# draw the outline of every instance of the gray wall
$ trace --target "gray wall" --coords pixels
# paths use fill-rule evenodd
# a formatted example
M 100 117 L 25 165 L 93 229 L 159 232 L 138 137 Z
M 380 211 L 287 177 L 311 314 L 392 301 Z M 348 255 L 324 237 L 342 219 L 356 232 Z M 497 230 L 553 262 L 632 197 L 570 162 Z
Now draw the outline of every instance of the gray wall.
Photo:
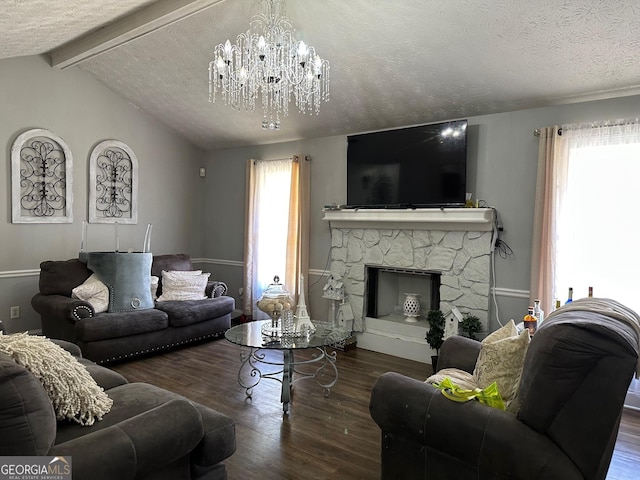
M 91 78 L 74 68 L 62 71 L 51 68 L 44 56 L 0 60 L 0 140 L 5 147 L 0 182 L 4 187 L 0 200 L 0 238 L 4 248 L 0 249 L 0 317 L 11 332 L 39 328 L 39 320 L 30 306 L 30 298 L 37 290 L 38 265 L 42 260 L 73 258 L 79 249 L 82 220 L 88 218 L 87 200 L 88 160 L 91 149 L 103 139 L 116 139 L 127 143 L 136 154 L 139 162 L 139 225 L 120 227 L 121 249 L 141 247 L 147 222 L 153 224 L 152 249 L 154 253 L 186 252 L 213 273 L 212 277 L 226 281 L 237 300 L 242 281 L 245 187 L 245 167 L 247 159 L 279 158 L 299 153 L 312 156 L 311 218 L 311 293 L 307 303 L 314 318 L 326 315 L 328 303 L 319 296 L 325 279 L 320 276 L 327 265 L 330 244 L 329 225 L 322 220 L 322 205 L 346 202 L 346 157 L 347 139 L 344 135 L 204 153 Z M 531 237 L 537 150 L 537 140 L 532 130 L 547 125 L 586 121 L 636 117 L 640 109 L 639 96 L 473 117 L 469 117 L 469 192 L 497 208 L 505 229 L 501 237 L 514 250 L 511 258 L 495 258 L 497 300 L 501 319 L 520 319 L 528 303 Z M 30 128 L 45 128 L 61 136 L 69 146 L 74 158 L 74 224 L 11 224 L 10 149 L 16 136 Z M 112 250 L 114 246 L 114 228 L 106 225 L 89 225 L 89 246 L 90 250 Z M 10 306 L 21 306 L 21 319 L 9 320 Z M 201 180 L 198 175 L 199 166 L 207 166 L 207 177 Z
M 564 105 L 473 117 L 469 117 L 468 191 L 491 206 L 496 207 L 504 227 L 501 237 L 514 251 L 508 258 L 495 257 L 496 300 L 501 321 L 513 319 L 520 321 L 528 306 L 532 227 L 538 140 L 533 133 L 536 128 L 556 124 L 636 117 L 640 111 L 640 96 L 636 96 L 568 105 Z M 205 196 L 207 205 L 225 204 L 225 215 L 213 215 L 205 220 L 205 257 L 232 261 L 225 265 L 225 278 L 234 294 L 242 283 L 242 261 L 245 166 L 248 158 L 260 159 L 279 158 L 299 153 L 312 155 L 311 220 L 311 283 L 319 281 L 311 290 L 309 304 L 311 316 L 325 316 L 328 302 L 319 296 L 325 279 L 318 276 L 325 267 L 330 247 L 329 225 L 322 220 L 322 205 L 334 203 L 346 203 L 346 136 L 335 136 L 293 142 L 208 152 L 207 166 L 217 174 L 208 178 Z M 494 330 L 497 325 L 494 306 L 492 301 L 489 327 Z M 225 218 L 224 228 L 220 228 L 217 218 Z
M 63 71 L 51 68 L 43 56 L 0 60 L 0 142 L 4 147 L 0 171 L 0 183 L 3 187 L 0 197 L 0 239 L 0 318 L 10 332 L 40 328 L 40 321 L 30 305 L 30 299 L 37 290 L 39 263 L 44 260 L 61 260 L 76 257 L 80 246 L 82 220 L 88 220 L 88 161 L 91 149 L 102 140 L 117 139 L 131 147 L 137 157 L 139 166 L 139 193 L 138 224 L 119 226 L 120 249 L 141 249 L 147 223 L 153 223 L 151 246 L 154 253 L 184 252 L 196 256 L 202 255 L 202 236 L 199 228 L 202 217 L 201 189 L 203 185 L 197 173 L 204 154 L 173 132 L 74 67 Z M 33 128 L 44 128 L 60 136 L 70 148 L 73 158 L 73 224 L 11 224 L 11 146 L 18 134 Z M 91 250 L 113 250 L 115 246 L 114 226 L 93 224 L 88 226 L 88 243 Z M 10 306 L 21 306 L 20 320 L 9 320 Z

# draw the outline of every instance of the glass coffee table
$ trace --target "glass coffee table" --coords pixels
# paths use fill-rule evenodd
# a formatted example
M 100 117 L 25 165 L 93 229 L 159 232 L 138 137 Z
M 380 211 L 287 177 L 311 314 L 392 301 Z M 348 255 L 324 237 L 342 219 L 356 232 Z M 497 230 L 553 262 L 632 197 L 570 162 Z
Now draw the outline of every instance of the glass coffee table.
M 329 396 L 331 387 L 335 385 L 338 379 L 338 371 L 336 365 L 336 351 L 327 352 L 327 347 L 343 341 L 351 335 L 350 331 L 328 327 L 318 324 L 315 333 L 297 336 L 277 336 L 263 335 L 262 330 L 263 325 L 271 325 L 271 320 L 255 321 L 235 326 L 226 331 L 225 338 L 230 342 L 246 348 L 240 351 L 241 364 L 238 374 L 238 382 L 245 389 L 247 397 L 251 397 L 255 386 L 264 378 L 278 381 L 282 384 L 281 397 L 284 413 L 288 413 L 291 399 L 291 390 L 294 384 L 300 380 L 312 378 L 324 389 L 324 395 Z M 310 359 L 296 361 L 294 357 L 295 350 L 316 349 L 315 355 Z M 268 355 L 268 350 L 280 350 L 283 355 L 282 361 L 272 359 L 273 355 Z M 276 371 L 265 371 L 274 366 L 278 367 Z M 312 365 L 310 370 L 302 367 Z M 329 381 L 324 380 L 328 375 Z

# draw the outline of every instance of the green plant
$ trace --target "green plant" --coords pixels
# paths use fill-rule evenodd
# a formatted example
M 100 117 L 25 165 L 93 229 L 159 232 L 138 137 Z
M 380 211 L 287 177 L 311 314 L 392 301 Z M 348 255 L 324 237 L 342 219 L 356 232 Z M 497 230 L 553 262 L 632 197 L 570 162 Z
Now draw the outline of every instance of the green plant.
M 459 330 L 466 336 L 474 340 L 478 340 L 475 334 L 483 330 L 483 326 L 481 322 L 477 316 L 473 315 L 466 315 L 460 323 L 459 326 Z
M 427 314 L 426 318 L 430 327 L 425 337 L 428 344 L 437 353 L 444 342 L 445 324 L 445 318 L 443 313 L 439 310 L 430 310 Z

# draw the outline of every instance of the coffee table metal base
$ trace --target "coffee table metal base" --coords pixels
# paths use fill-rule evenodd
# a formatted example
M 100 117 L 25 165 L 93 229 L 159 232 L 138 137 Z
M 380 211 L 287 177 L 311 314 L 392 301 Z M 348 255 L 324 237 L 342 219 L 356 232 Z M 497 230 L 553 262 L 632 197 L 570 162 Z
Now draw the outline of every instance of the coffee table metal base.
M 267 353 L 274 350 L 249 347 L 242 350 L 240 354 L 241 364 L 238 374 L 238 382 L 245 389 L 247 397 L 251 397 L 255 386 L 264 378 L 278 381 L 282 384 L 281 397 L 284 413 L 288 413 L 291 400 L 291 390 L 294 384 L 301 380 L 313 378 L 319 386 L 323 387 L 325 396 L 330 395 L 330 390 L 336 383 L 338 379 L 338 371 L 335 364 L 337 355 L 335 350 L 331 352 L 327 352 L 325 347 L 315 347 L 317 354 L 309 360 L 295 361 L 293 349 L 282 349 L 283 361 L 279 362 L 267 359 Z M 263 372 L 260 368 L 261 364 L 282 367 L 282 369 L 272 372 Z M 301 371 L 299 367 L 310 365 L 314 367 L 312 371 Z M 327 374 L 331 380 L 328 383 L 321 379 Z M 249 381 L 244 380 L 248 377 Z

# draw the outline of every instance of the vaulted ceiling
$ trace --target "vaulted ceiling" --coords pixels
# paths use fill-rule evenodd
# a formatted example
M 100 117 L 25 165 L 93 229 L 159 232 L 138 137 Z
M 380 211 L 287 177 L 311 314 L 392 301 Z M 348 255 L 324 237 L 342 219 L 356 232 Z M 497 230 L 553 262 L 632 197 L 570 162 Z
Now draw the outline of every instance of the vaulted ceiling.
M 287 14 L 301 38 L 331 63 L 331 101 L 322 104 L 319 115 L 303 115 L 291 108 L 279 131 L 261 130 L 262 111 L 235 111 L 222 102 L 208 103 L 208 66 L 214 46 L 247 30 L 250 18 L 260 10 L 257 0 L 11 0 L 3 3 L 0 19 L 0 58 L 42 54 L 52 57 L 52 68 L 80 69 L 142 110 L 155 117 L 203 149 L 223 148 L 369 131 L 507 111 L 640 93 L 640 3 L 630 0 L 287 0 Z

